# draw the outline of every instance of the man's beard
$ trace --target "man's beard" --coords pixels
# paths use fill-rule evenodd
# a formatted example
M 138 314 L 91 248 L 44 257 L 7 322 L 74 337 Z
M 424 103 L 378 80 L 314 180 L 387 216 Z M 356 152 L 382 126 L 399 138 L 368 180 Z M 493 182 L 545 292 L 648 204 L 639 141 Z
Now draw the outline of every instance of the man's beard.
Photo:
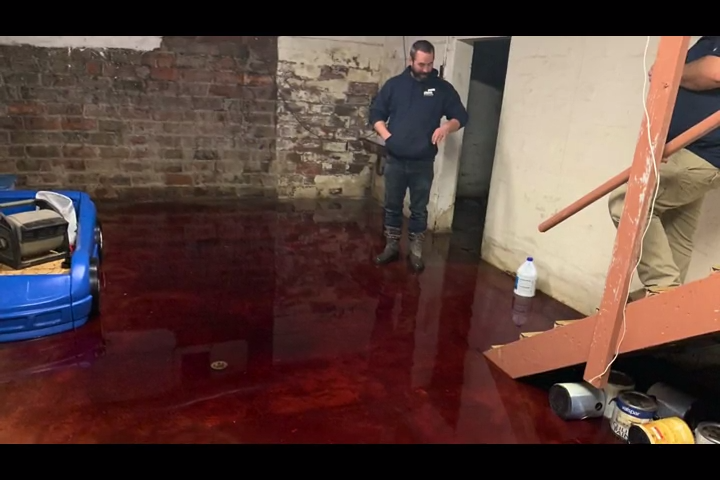
M 427 78 L 429 74 L 422 72 L 417 71 L 414 69 L 412 69 L 413 76 L 418 79 L 421 80 L 423 80 Z

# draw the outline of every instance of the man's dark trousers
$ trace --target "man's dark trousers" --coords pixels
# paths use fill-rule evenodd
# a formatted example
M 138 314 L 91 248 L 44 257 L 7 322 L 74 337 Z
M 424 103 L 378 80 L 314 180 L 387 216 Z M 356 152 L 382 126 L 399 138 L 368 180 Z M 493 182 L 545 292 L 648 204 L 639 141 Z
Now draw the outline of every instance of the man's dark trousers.
M 434 177 L 434 160 L 402 160 L 389 157 L 384 169 L 385 185 L 385 203 L 384 207 L 386 228 L 402 228 L 404 199 L 409 188 L 410 194 L 410 217 L 408 227 L 409 234 L 419 234 L 424 233 L 427 227 L 427 206 L 429 202 L 430 193 Z
M 403 221 L 403 209 L 406 192 L 410 191 L 410 217 L 408 227 L 410 252 L 408 258 L 413 268 L 417 271 L 424 270 L 424 263 L 422 259 L 422 245 L 427 224 L 428 213 L 427 208 L 434 176 L 434 159 L 426 160 L 397 159 L 391 156 L 387 161 L 384 171 L 385 183 L 384 222 L 387 241 L 385 249 L 376 259 L 376 263 L 383 264 L 399 259 L 399 243 Z

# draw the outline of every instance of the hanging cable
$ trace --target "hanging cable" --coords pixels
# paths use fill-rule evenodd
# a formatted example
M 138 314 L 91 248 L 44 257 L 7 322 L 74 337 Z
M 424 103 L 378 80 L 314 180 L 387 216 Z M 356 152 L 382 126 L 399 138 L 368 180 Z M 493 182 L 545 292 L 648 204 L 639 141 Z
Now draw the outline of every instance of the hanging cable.
M 656 180 L 656 184 L 651 201 L 651 206 L 645 228 L 640 241 L 640 249 L 638 255 L 638 260 L 629 278 L 628 291 L 633 280 L 634 275 L 641 260 L 643 244 L 651 223 L 660 186 L 659 169 L 658 170 L 655 154 L 655 146 L 651 144 L 650 149 L 652 160 L 653 172 Z M 647 105 L 648 70 L 647 61 L 648 50 L 651 36 L 647 36 L 643 57 L 643 72 L 644 80 L 642 100 L 644 112 L 646 120 L 646 132 L 650 143 L 652 141 L 650 126 L 651 122 Z M 622 331 L 616 347 L 614 356 L 608 364 L 603 372 L 590 380 L 590 384 L 597 379 L 602 377 L 609 371 L 619 355 L 620 349 L 627 330 L 626 317 L 626 310 L 628 299 L 626 296 L 622 310 Z
M 442 63 L 439 68 L 439 77 L 444 80 L 444 76 L 445 68 L 447 63 L 448 53 L 449 43 L 451 38 L 450 36 L 446 36 L 445 41 L 444 53 Z

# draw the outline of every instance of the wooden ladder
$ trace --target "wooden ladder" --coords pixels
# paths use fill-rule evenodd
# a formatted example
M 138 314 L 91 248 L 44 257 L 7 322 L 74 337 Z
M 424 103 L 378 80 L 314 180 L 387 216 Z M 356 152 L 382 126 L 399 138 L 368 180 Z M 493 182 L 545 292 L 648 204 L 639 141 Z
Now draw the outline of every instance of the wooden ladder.
M 660 41 L 647 103 L 649 120 L 644 118 L 631 167 L 617 175 L 541 224 L 538 230 L 545 232 L 627 182 L 628 187 L 624 209 L 617 231 L 612 258 L 600 307 L 596 313 L 583 319 L 557 321 L 553 330 L 523 333 L 519 340 L 505 345 L 494 345 L 484 355 L 514 379 L 576 365 L 585 364 L 584 380 L 600 388 L 606 385 L 610 370 L 609 365 L 616 355 L 650 348 L 720 331 L 720 301 L 717 296 L 720 286 L 720 275 L 715 274 L 654 296 L 640 299 L 625 306 L 631 277 L 634 271 L 656 184 L 652 159 L 656 159 L 658 169 L 662 159 L 680 150 L 720 125 L 720 111 L 714 114 L 665 145 L 661 139 L 666 138 L 690 41 L 690 36 L 662 36 Z

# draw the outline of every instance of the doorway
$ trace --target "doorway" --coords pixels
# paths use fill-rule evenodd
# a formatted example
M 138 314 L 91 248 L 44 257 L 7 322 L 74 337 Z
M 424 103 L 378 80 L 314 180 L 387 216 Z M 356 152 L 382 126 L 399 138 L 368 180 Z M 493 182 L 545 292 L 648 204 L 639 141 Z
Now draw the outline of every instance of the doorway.
M 511 37 L 493 37 L 474 40 L 469 90 L 466 106 L 469 114 L 469 121 L 463 131 L 463 140 L 459 159 L 453 222 L 452 227 L 453 232 L 461 232 L 472 238 L 469 244 L 475 246 L 479 255 L 481 246 L 497 139 L 511 43 Z

